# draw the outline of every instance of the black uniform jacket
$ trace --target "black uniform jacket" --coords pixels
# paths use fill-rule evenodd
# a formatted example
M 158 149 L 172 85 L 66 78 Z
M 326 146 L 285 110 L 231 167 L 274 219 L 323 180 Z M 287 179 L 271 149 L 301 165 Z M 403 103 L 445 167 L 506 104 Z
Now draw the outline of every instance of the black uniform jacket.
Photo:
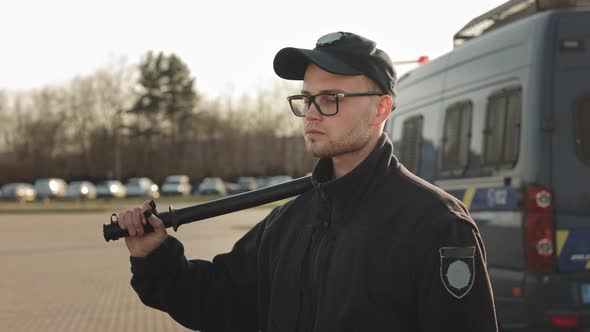
M 384 133 L 375 149 L 358 167 L 342 177 L 332 181 L 331 159 L 320 160 L 313 171 L 314 189 L 274 210 L 235 244 L 231 252 L 218 255 L 211 261 L 185 259 L 182 243 L 171 236 L 150 255 L 144 258 L 131 257 L 132 285 L 144 304 L 169 313 L 176 321 L 189 328 L 205 331 L 423 331 L 485 332 L 498 330 L 492 292 L 485 263 L 485 252 L 477 227 L 460 201 L 409 172 L 394 157 L 391 141 Z

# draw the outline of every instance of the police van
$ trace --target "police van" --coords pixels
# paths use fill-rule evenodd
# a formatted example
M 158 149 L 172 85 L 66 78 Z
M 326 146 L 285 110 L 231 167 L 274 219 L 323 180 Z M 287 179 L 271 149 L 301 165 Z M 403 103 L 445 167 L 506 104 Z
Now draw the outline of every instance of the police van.
M 407 168 L 462 200 L 477 223 L 486 244 L 488 270 L 492 282 L 500 328 L 505 331 L 590 331 L 590 0 L 512 0 L 472 20 L 454 36 L 455 48 L 450 52 L 411 71 L 400 78 L 398 86 L 398 106 L 386 124 L 386 131 L 392 140 L 396 154 Z

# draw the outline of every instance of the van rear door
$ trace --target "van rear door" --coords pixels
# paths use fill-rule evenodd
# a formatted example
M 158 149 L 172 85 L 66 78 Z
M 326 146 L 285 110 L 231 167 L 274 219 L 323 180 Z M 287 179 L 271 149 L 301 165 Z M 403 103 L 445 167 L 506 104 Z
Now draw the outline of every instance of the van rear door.
M 552 155 L 551 180 L 552 200 L 555 217 L 555 233 L 556 270 L 561 271 L 577 272 L 586 271 L 590 274 L 590 11 L 572 12 L 559 15 L 555 34 L 554 51 L 554 69 L 552 115 L 553 120 L 552 143 L 551 151 Z M 590 303 L 590 278 L 584 278 L 585 282 L 580 284 L 582 302 Z

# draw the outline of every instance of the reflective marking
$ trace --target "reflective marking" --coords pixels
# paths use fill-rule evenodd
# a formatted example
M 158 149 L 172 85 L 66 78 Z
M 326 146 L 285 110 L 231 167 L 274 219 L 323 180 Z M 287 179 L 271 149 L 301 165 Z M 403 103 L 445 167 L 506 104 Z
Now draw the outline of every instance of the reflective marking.
M 587 262 L 585 268 L 586 270 L 590 270 L 590 260 L 588 261 Z
M 468 187 L 466 190 L 466 191 L 463 198 L 463 202 L 467 209 L 470 209 L 471 204 L 474 196 L 475 190 L 475 188 L 473 187 Z
M 563 248 L 567 239 L 569 235 L 569 230 L 559 230 L 556 232 L 557 248 L 557 256 L 560 256 Z
M 474 211 L 470 213 L 472 217 L 478 224 L 482 225 L 500 227 L 513 228 L 517 228 L 521 227 L 522 223 L 522 212 L 504 211 L 497 211 L 493 212 L 489 211 Z

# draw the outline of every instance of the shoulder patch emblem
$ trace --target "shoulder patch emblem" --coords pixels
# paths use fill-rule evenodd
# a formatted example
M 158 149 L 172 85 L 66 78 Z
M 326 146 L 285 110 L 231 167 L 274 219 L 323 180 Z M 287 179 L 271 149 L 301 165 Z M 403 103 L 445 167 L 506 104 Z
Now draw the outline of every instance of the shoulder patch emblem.
M 473 285 L 475 278 L 474 258 L 475 252 L 475 246 L 470 246 L 468 247 L 444 247 L 440 248 L 440 278 L 446 290 L 455 298 L 460 299 L 469 293 Z

